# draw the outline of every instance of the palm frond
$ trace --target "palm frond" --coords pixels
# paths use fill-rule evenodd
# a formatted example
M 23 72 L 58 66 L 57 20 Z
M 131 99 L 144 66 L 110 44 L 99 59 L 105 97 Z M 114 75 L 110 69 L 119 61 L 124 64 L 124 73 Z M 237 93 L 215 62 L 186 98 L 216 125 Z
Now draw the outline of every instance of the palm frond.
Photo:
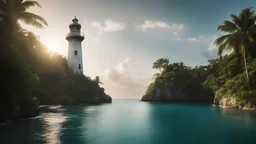
M 28 1 L 25 1 L 20 5 L 26 10 L 31 7 L 33 6 L 37 6 L 41 8 L 41 5 L 36 1 L 26 0 Z
M 44 28 L 44 25 L 36 20 L 24 17 L 25 18 L 20 18 L 25 24 L 32 25 L 38 28 Z
M 233 33 L 239 30 L 240 29 L 237 25 L 230 21 L 225 20 L 223 25 L 219 25 L 218 27 L 218 31 L 219 30 L 224 32 Z
M 231 50 L 235 51 L 239 51 L 240 47 L 239 47 L 241 44 L 243 39 L 243 35 L 240 33 L 234 33 L 236 34 L 232 34 L 228 36 L 227 37 L 222 43 L 219 43 L 218 55 L 221 56 L 221 54 L 222 54 L 224 50 L 231 51 Z
M 252 43 L 255 43 L 256 41 L 256 32 L 254 31 L 248 31 L 247 33 L 247 37 L 249 41 L 250 44 L 249 45 Z M 256 27 L 256 26 L 255 25 L 255 27 Z
M 242 44 L 238 44 L 238 46 L 237 44 L 235 48 L 234 46 L 233 52 L 237 54 L 239 54 L 240 52 L 240 54 L 244 52 L 242 47 L 244 46 Z
M 241 20 L 237 15 L 231 14 L 230 17 L 232 18 L 232 22 L 236 25 L 241 29 L 242 25 L 242 21 Z
M 250 8 L 246 8 L 242 10 L 243 11 L 239 14 L 239 18 L 242 20 L 249 19 L 249 18 L 254 16 L 254 12 L 251 6 Z
M 255 43 L 256 41 L 256 30 L 255 32 L 256 28 L 256 25 L 253 29 L 252 27 L 253 30 L 249 32 L 248 33 L 249 38 L 252 43 Z
M 234 34 L 227 39 L 228 43 L 228 47 L 225 49 L 230 50 L 234 49 L 233 50 L 239 49 L 239 45 L 242 43 L 244 42 L 242 42 L 244 38 L 244 34 L 242 33 L 236 33 Z
M 35 14 L 28 12 L 23 12 L 18 15 L 18 19 L 22 20 L 23 21 L 27 24 L 30 24 L 34 26 L 39 28 L 43 28 L 45 24 L 47 27 L 48 25 L 46 21 L 46 20 L 39 16 Z
M 248 28 L 252 27 L 254 24 L 255 26 L 256 16 L 253 16 L 249 18 L 248 21 Z
M 152 68 L 158 69 L 159 67 L 160 69 L 160 64 L 158 62 L 154 62 Z
M 13 6 L 18 6 L 18 7 L 22 4 L 23 0 L 7 0 L 7 2 L 8 2 Z
M 226 34 L 228 35 L 224 35 L 218 38 L 214 41 L 214 45 L 218 46 L 219 45 L 220 45 L 226 41 L 231 35 L 232 37 L 232 34 Z
M 252 32 L 256 32 L 256 26 L 255 22 L 256 20 L 254 20 L 254 24 L 253 25 L 249 25 L 251 26 L 247 29 Z
M 223 52 L 227 47 L 228 45 L 227 41 L 223 43 L 219 46 L 218 51 L 218 55 L 221 56 Z

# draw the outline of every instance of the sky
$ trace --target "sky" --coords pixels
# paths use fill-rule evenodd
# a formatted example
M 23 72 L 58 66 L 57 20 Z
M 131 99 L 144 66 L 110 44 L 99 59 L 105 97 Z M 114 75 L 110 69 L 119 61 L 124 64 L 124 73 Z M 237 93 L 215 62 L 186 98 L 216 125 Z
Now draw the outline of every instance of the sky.
M 154 61 L 160 58 L 166 58 L 173 62 L 183 62 L 187 65 L 193 67 L 197 65 L 205 65 L 209 59 L 217 57 L 217 47 L 212 44 L 215 39 L 223 33 L 217 31 L 217 26 L 223 23 L 223 21 L 229 19 L 229 14 L 238 14 L 242 9 L 253 6 L 256 6 L 256 2 L 252 0 L 230 0 L 226 1 L 222 0 L 37 0 L 43 8 L 31 8 L 29 11 L 33 12 L 45 18 L 50 26 L 43 29 L 39 29 L 22 24 L 22 26 L 38 35 L 42 43 L 46 45 L 50 51 L 57 52 L 67 57 L 68 47 L 68 42 L 64 37 L 69 31 L 69 25 L 74 17 L 77 17 L 82 27 L 81 31 L 85 34 L 85 39 L 82 43 L 84 75 L 94 78 L 99 75 L 104 84 L 100 86 L 105 87 L 105 92 L 114 98 L 141 98 L 145 91 L 148 84 L 153 81 L 153 74 L 159 71 L 151 69 Z

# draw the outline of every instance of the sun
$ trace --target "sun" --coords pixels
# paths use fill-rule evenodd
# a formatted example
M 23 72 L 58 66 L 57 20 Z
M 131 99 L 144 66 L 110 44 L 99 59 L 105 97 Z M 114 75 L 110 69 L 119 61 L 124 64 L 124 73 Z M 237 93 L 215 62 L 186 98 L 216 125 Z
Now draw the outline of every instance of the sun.
M 48 34 L 41 36 L 40 41 L 48 48 L 49 52 L 54 52 L 64 55 L 66 55 L 65 50 L 65 39 L 58 34 L 56 33 L 48 33 Z
M 47 42 L 44 42 L 46 46 L 50 52 L 57 52 L 58 47 L 60 46 L 58 42 L 57 42 L 53 39 L 48 39 Z

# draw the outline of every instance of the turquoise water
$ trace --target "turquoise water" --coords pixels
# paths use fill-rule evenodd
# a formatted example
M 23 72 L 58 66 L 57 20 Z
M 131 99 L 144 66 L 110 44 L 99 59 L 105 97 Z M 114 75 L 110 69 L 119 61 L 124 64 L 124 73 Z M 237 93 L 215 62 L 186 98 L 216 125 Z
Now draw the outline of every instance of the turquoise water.
M 114 100 L 112 104 L 93 105 L 81 106 L 51 106 L 56 111 L 43 113 L 38 117 L 4 125 L 0 125 L 0 144 L 16 143 L 21 144 L 29 143 L 33 144 L 48 143 L 55 144 L 59 143 L 68 144 L 84 143 L 91 144 L 200 144 L 247 144 L 256 144 L 256 113 L 251 111 L 242 111 L 227 109 L 216 108 L 209 105 L 192 105 L 170 104 L 161 104 L 140 102 L 137 100 Z

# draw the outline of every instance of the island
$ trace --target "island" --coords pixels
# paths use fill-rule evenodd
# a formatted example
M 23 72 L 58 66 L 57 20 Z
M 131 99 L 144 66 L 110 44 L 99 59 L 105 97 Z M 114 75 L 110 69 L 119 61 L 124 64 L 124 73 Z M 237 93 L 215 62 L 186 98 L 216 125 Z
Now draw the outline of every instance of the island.
M 218 49 L 219 58 L 209 60 L 208 65 L 191 67 L 185 66 L 183 62 L 178 62 L 170 64 L 168 59 L 161 58 L 154 62 L 153 68 L 159 69 L 159 73 L 154 74 L 154 81 L 148 86 L 146 91 L 141 100 L 143 101 L 164 102 L 186 102 L 190 103 L 195 102 L 211 103 L 223 107 L 247 109 L 255 109 L 256 105 L 256 53 L 255 44 L 256 28 L 255 24 L 256 20 L 254 11 L 250 8 L 243 9 L 239 15 L 231 14 L 231 21 L 225 20 L 223 24 L 218 26 L 218 30 L 222 32 L 223 35 L 219 36 L 214 42 Z M 226 53 L 226 55 L 222 54 Z

